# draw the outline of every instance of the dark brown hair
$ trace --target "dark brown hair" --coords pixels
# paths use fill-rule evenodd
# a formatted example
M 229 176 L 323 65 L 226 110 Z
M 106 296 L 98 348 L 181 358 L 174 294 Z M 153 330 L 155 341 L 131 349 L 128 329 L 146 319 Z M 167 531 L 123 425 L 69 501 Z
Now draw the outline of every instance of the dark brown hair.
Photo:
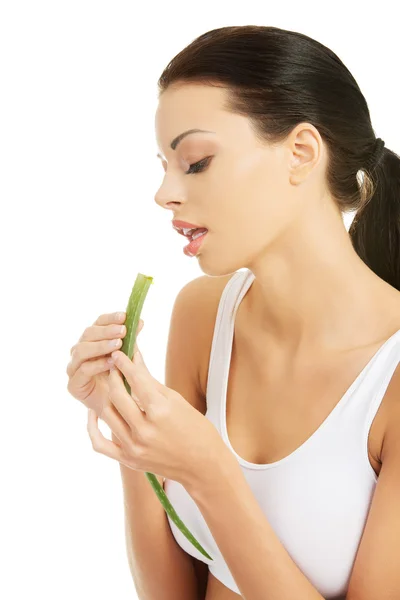
M 341 213 L 357 211 L 349 230 L 353 246 L 360 257 L 377 275 L 400 291 L 400 156 L 385 147 L 378 163 L 369 168 L 376 141 L 366 100 L 351 73 L 333 51 L 317 41 L 303 34 L 274 27 L 246 25 L 225 27 L 211 30 L 199 36 L 171 60 L 158 80 L 159 97 L 169 86 L 190 83 L 223 87 L 227 94 L 227 104 L 223 109 L 248 117 L 258 140 L 272 144 L 282 142 L 299 122 L 308 122 L 317 128 L 328 149 L 327 185 Z

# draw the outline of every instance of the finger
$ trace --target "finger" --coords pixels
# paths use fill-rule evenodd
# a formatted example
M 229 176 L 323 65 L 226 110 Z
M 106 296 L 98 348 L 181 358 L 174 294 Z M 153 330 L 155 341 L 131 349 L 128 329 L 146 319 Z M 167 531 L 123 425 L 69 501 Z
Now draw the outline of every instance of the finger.
M 131 385 L 130 385 L 128 380 L 124 375 L 119 368 L 115 366 L 115 360 L 114 363 L 110 368 L 110 375 L 114 370 L 118 379 L 114 381 L 121 387 L 120 388 L 120 392 L 123 393 L 123 391 L 127 392 L 128 391 L 126 387 L 123 379 L 125 378 L 126 382 L 129 386 L 130 390 L 130 394 L 141 411 L 144 412 L 144 408 L 141 404 L 140 400 L 134 392 Z M 112 384 L 114 380 L 112 378 L 110 382 Z M 120 382 L 119 385 L 118 381 Z
M 110 314 L 105 314 L 100 316 L 90 327 L 86 328 L 76 344 L 73 345 L 70 350 L 71 357 L 78 344 L 84 341 L 99 341 L 103 339 L 112 339 L 116 336 L 111 326 L 116 325 L 122 325 L 126 319 L 125 313 L 114 313 Z M 124 317 L 118 317 L 117 314 L 122 314 Z M 139 320 L 139 325 L 144 322 Z M 108 333 L 110 337 L 106 337 Z M 138 325 L 138 332 L 140 329 Z
M 105 438 L 98 427 L 98 417 L 95 411 L 89 408 L 88 413 L 88 417 L 87 430 L 92 443 L 92 446 L 94 450 L 118 461 L 121 462 L 124 458 L 121 448 L 113 442 Z
M 156 387 L 151 383 L 154 381 L 147 369 L 145 371 L 143 367 L 144 366 L 143 362 L 139 357 L 141 356 L 139 351 L 135 352 L 132 362 L 123 352 L 114 352 L 112 356 L 117 367 L 125 377 L 131 389 L 131 395 L 140 401 L 144 394 L 151 392 Z M 140 384 L 140 394 L 138 387 Z
M 132 431 L 128 424 L 117 410 L 108 397 L 106 402 L 104 403 L 100 414 L 96 413 L 99 419 L 103 420 L 108 426 L 114 436 L 118 439 L 120 443 L 127 447 L 132 443 Z
M 93 324 L 94 325 L 100 325 L 102 326 L 115 323 L 117 324 L 124 323 L 126 319 L 126 313 L 122 311 L 123 312 L 111 313 L 104 314 L 100 316 L 99 316 Z
M 79 339 L 77 343 L 70 348 L 70 356 L 72 357 L 76 348 L 84 342 L 108 341 L 115 338 L 115 333 L 111 327 L 105 331 L 104 325 L 117 325 L 121 324 L 125 321 L 125 313 L 122 313 L 124 317 L 120 319 L 116 318 L 116 313 L 108 315 L 102 315 L 92 326 L 87 328 Z M 144 321 L 140 318 L 139 320 L 136 332 L 136 336 L 138 336 L 144 326 Z M 86 357 L 87 361 L 92 357 Z
M 137 342 L 138 337 L 144 326 L 144 321 L 141 319 L 139 319 L 139 320 L 136 332 L 135 341 L 132 353 L 132 358 L 138 350 L 139 350 Z M 111 353 L 111 357 L 113 357 L 113 353 Z
M 145 363 L 142 355 L 139 349 L 137 347 L 131 361 L 124 352 L 116 350 L 112 352 L 111 357 L 114 361 L 114 363 L 123 374 L 125 377 L 131 388 L 134 383 L 134 378 L 142 375 L 142 379 L 145 374 L 148 381 L 151 381 L 153 388 L 161 393 L 165 392 L 166 387 L 151 375 Z
M 71 348 L 70 353 L 72 358 L 67 366 L 66 372 L 70 380 L 74 377 L 72 387 L 81 387 L 88 384 L 88 380 L 99 372 L 110 370 L 107 361 L 107 355 L 112 350 L 105 345 L 102 351 L 99 348 L 95 351 L 93 342 L 84 342 L 80 341 Z M 138 336 L 144 326 L 144 322 L 140 318 L 137 331 Z M 93 346 L 92 352 L 96 352 L 96 355 L 90 356 L 88 353 Z M 102 344 L 107 344 L 108 340 L 101 340 Z M 78 345 L 80 348 L 79 352 L 74 352 Z M 97 366 L 101 369 L 97 372 Z M 97 363 L 93 367 L 92 363 Z M 110 338 L 113 336 L 110 333 Z
M 144 410 L 147 417 L 151 419 L 154 415 L 152 408 L 159 405 L 159 402 L 166 398 L 166 388 L 162 384 L 152 377 L 140 356 L 138 352 L 134 355 L 134 361 L 130 361 L 128 357 L 123 352 L 115 353 L 115 362 L 118 368 L 126 378 L 131 390 L 131 394 L 133 398 L 137 398 L 138 403 Z
M 131 396 L 129 396 L 124 384 L 122 374 L 119 372 L 118 367 L 110 371 L 109 380 L 109 395 L 110 401 L 115 407 L 122 417 L 133 431 L 137 431 L 141 426 L 145 417 L 145 409 L 140 400 L 137 396 L 132 394 L 132 387 L 131 390 Z

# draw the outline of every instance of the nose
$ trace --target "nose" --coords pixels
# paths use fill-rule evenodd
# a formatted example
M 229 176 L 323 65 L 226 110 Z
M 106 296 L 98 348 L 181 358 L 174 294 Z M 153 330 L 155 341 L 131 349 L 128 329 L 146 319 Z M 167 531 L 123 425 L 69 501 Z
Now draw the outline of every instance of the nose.
M 175 193 L 169 192 L 165 189 L 160 188 L 155 194 L 154 199 L 157 205 L 168 210 L 175 210 L 180 204 L 185 203 L 184 199 Z

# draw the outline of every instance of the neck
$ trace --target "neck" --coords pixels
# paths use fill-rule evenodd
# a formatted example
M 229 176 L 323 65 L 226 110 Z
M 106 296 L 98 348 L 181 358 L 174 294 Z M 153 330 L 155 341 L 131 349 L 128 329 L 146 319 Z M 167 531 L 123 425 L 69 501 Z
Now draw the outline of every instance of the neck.
M 271 341 L 271 344 L 286 349 L 287 353 L 294 356 L 305 355 L 322 348 L 333 351 L 370 344 L 380 339 L 396 327 L 400 327 L 400 292 L 378 277 L 361 259 L 354 250 L 349 236 L 340 217 L 340 224 L 334 219 L 329 220 L 330 229 L 324 223 L 324 230 L 310 218 L 304 227 L 285 233 L 286 239 L 282 239 L 273 247 L 268 247 L 263 255 L 249 267 L 256 277 L 242 302 L 252 331 Z

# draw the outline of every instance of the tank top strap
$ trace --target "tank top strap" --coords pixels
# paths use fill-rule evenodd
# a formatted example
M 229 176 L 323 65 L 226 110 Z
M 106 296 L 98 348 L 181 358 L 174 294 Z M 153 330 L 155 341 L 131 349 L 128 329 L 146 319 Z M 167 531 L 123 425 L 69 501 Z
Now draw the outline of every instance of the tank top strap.
M 237 309 L 241 301 L 254 279 L 254 275 L 248 268 L 244 271 L 239 271 L 229 280 L 222 293 L 220 299 L 215 323 L 209 363 L 206 393 L 207 405 L 207 415 L 212 418 L 215 424 L 219 426 L 219 419 L 221 407 L 221 393 L 224 383 L 223 378 L 227 371 L 226 366 L 226 362 L 230 355 L 231 333 Z
M 353 384 L 354 392 L 351 403 L 347 403 L 343 406 L 343 410 L 346 414 L 346 421 L 350 418 L 352 410 L 357 414 L 357 418 L 360 423 L 360 410 L 367 416 L 370 425 L 381 403 L 395 371 L 400 361 L 400 328 L 386 340 L 378 349 L 363 369 Z
M 368 455 L 368 443 L 370 430 L 395 371 L 400 361 L 400 329 L 383 343 L 364 368 L 352 385 L 346 402 L 341 405 L 336 415 L 336 419 L 332 419 L 330 423 L 331 430 L 326 431 L 326 435 L 332 434 L 336 436 L 344 450 L 353 457 L 359 457 L 360 463 L 364 463 L 376 483 L 377 478 L 370 465 Z
M 381 347 L 378 351 L 362 384 L 358 399 L 362 402 L 363 396 L 366 401 L 361 416 L 360 422 L 363 423 L 363 440 L 365 444 L 367 443 L 369 432 L 376 415 L 383 400 L 393 377 L 394 373 L 400 362 L 400 330 L 397 330 Z

